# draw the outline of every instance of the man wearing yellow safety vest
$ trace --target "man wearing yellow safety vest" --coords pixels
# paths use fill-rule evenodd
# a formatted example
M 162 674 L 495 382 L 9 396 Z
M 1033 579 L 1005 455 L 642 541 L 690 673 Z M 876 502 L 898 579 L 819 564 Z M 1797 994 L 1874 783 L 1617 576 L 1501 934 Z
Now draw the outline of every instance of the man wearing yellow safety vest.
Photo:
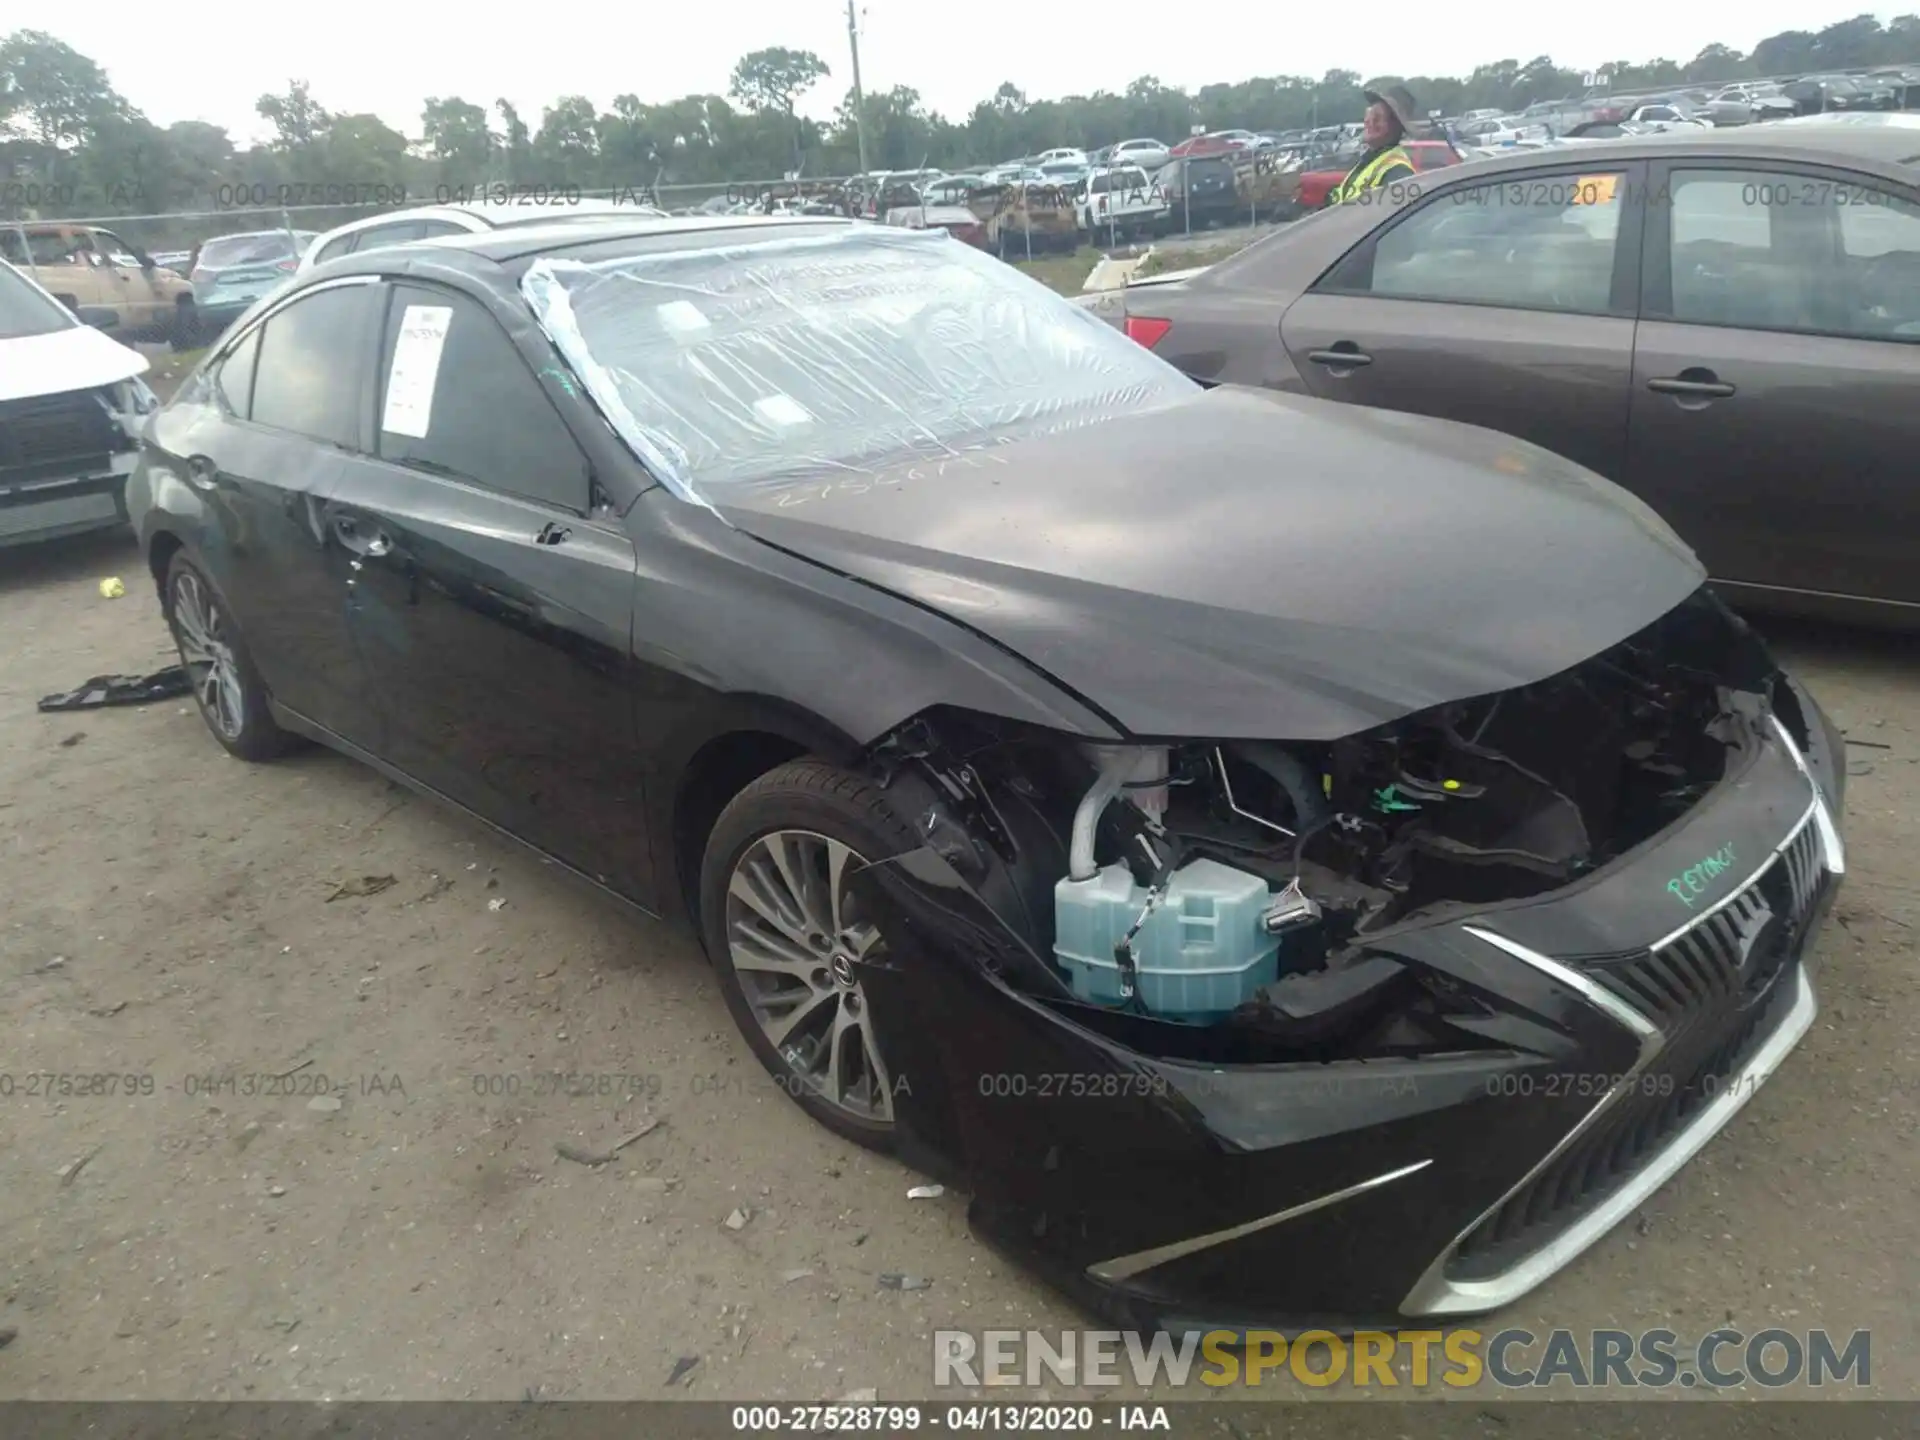
M 1330 195 L 1328 204 L 1348 202 L 1379 186 L 1402 183 L 1413 178 L 1416 170 L 1403 144 L 1417 125 L 1418 112 L 1413 97 L 1404 86 L 1395 85 L 1381 92 L 1363 91 L 1366 102 L 1363 136 L 1367 151 Z

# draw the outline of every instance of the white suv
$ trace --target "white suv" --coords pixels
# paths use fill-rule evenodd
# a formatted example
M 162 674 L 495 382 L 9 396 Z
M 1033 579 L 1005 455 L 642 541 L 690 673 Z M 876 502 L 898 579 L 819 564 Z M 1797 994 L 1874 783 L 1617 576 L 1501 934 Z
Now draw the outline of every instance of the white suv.
M 652 206 L 622 201 L 566 197 L 547 199 L 512 202 L 433 205 L 363 217 L 322 234 L 306 250 L 299 267 L 301 273 L 341 256 L 440 236 L 481 232 L 531 224 L 543 224 L 575 218 L 583 220 L 600 219 L 611 215 L 664 217 L 664 212 Z

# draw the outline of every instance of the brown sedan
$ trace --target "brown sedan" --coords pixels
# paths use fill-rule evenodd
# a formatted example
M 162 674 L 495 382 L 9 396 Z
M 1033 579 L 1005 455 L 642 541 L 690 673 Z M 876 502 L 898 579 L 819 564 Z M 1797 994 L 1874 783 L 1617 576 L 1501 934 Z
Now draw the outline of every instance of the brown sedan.
M 1508 432 L 1555 450 L 1639 493 L 1688 539 L 1731 599 L 1759 606 L 1920 625 L 1920 128 L 1789 123 L 1554 148 L 1467 164 L 1305 219 L 1214 267 L 1087 302 L 1200 382 L 1253 385 L 1453 419 Z M 1285 457 L 1278 457 L 1274 495 L 1284 505 Z

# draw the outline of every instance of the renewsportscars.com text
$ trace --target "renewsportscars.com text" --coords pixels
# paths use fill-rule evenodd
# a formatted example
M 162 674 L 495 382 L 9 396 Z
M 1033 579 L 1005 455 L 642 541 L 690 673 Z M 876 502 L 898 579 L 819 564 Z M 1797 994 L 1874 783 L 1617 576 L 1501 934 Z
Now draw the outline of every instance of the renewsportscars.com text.
M 1424 1388 L 1428 1386 L 1530 1388 L 1564 1385 L 1579 1389 L 1870 1386 L 1871 1331 L 1857 1330 L 1840 1336 L 1823 1329 L 1793 1331 L 1775 1327 L 1750 1332 L 1726 1327 L 1689 1341 L 1670 1330 L 1556 1329 L 1542 1335 L 1524 1329 L 1360 1331 L 1347 1338 L 1326 1331 L 1191 1331 L 1178 1335 L 1121 1331 L 936 1330 L 932 1335 L 935 1386 L 1013 1385 L 1222 1387 L 1294 1382 L 1313 1387 Z

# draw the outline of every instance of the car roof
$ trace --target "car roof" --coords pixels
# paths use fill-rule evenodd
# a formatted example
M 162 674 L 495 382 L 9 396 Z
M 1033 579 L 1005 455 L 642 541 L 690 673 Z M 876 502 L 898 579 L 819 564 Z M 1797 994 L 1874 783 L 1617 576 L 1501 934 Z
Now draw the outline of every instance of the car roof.
M 554 199 L 528 197 L 521 201 L 478 201 L 419 205 L 362 216 L 324 232 L 328 240 L 380 226 L 418 220 L 477 220 L 489 230 L 606 214 L 634 215 L 647 213 L 640 203 L 587 197 L 562 196 Z
M 792 216 L 634 216 L 630 214 L 595 221 L 584 217 L 416 241 L 343 256 L 315 268 L 310 274 L 332 276 L 400 270 L 403 257 L 425 257 L 471 271 L 474 266 L 454 257 L 467 257 L 514 270 L 540 256 L 566 252 L 569 258 L 587 261 L 652 250 L 713 248 L 730 242 L 754 242 L 790 235 L 821 234 L 863 223 L 838 217 Z
M 201 244 L 203 248 L 218 241 L 260 238 L 271 236 L 282 236 L 288 234 L 314 236 L 317 232 L 282 226 L 246 232 L 230 232 L 208 237 Z
M 1920 154 L 1920 137 L 1904 126 L 1859 126 L 1827 121 L 1792 129 L 1787 122 L 1596 140 L 1571 152 L 1552 146 L 1473 161 L 1475 175 L 1538 168 L 1572 161 L 1576 154 L 1578 164 L 1696 155 L 1830 162 L 1842 164 L 1864 162 L 1895 166 L 1912 165 Z

